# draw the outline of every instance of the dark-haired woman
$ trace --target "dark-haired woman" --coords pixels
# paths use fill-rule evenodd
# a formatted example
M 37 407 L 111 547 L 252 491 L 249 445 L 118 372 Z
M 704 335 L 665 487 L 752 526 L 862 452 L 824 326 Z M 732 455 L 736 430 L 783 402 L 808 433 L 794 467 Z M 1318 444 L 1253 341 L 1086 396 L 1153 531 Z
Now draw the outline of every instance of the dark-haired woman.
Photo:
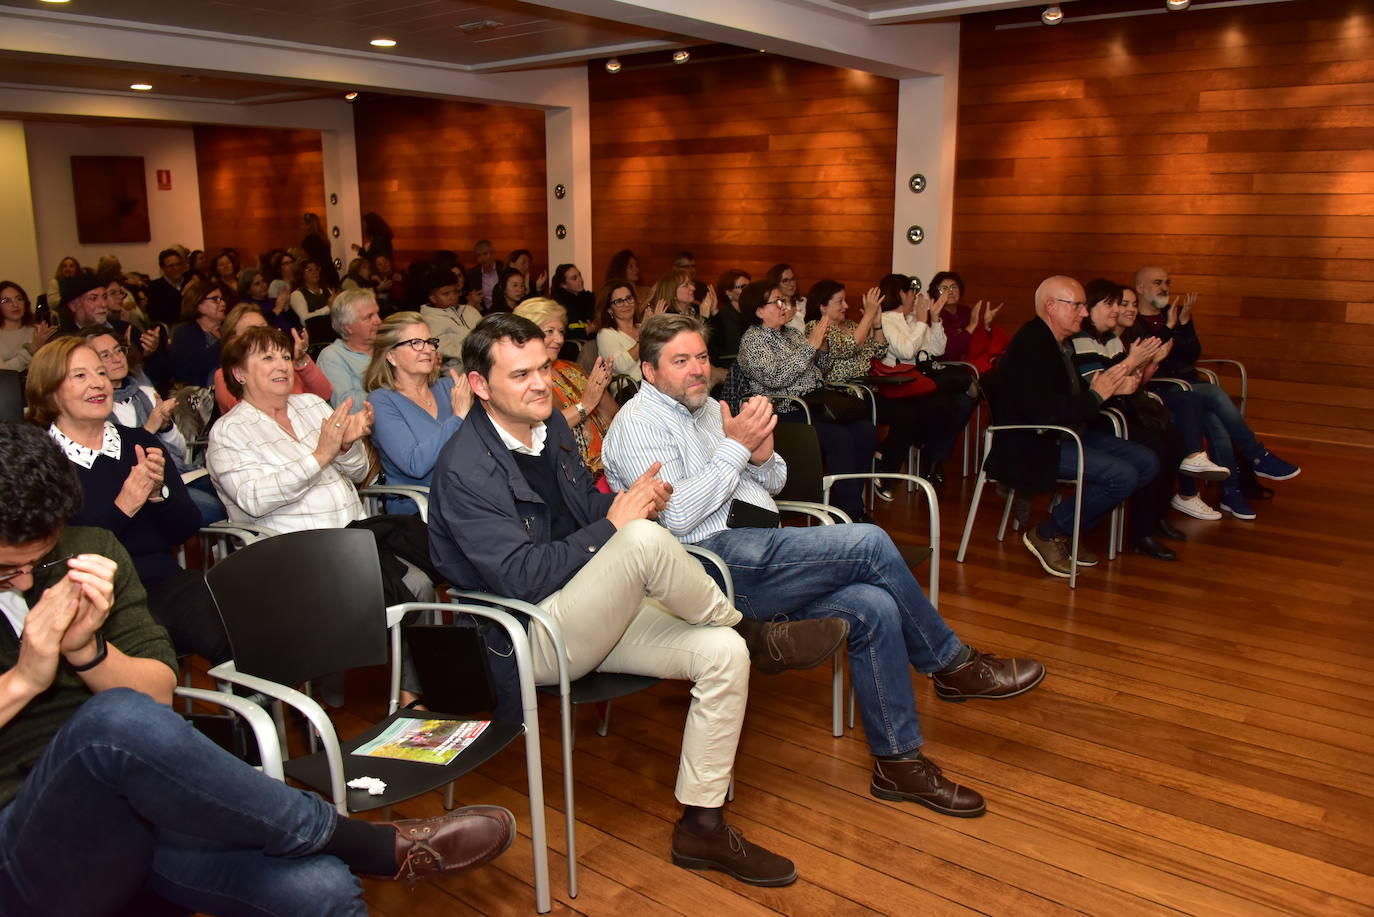
M 750 283 L 740 294 L 741 308 L 751 323 L 741 338 L 737 365 L 749 384 L 749 393 L 774 397 L 782 395 L 804 398 L 823 388 L 826 373 L 833 360 L 828 348 L 829 317 L 822 315 L 809 336 L 785 324 L 790 306 L 778 287 L 767 280 Z M 875 448 L 876 435 L 871 419 L 863 415 L 841 422 L 828 422 L 812 415 L 828 473 L 860 473 L 869 471 Z M 863 505 L 861 481 L 843 481 L 832 489 L 832 501 L 856 521 L 869 520 Z M 780 421 L 805 422 L 801 410 L 787 410 L 787 405 L 778 411 Z
M 582 273 L 573 263 L 559 264 L 551 277 L 552 299 L 565 309 L 567 316 L 567 325 L 565 335 L 565 359 L 576 359 L 576 352 L 592 335 L 596 308 L 595 297 L 586 287 Z M 569 350 L 574 351 L 571 357 L 566 354 Z
M 723 272 L 716 285 L 718 308 L 708 323 L 711 332 L 708 346 L 713 366 L 728 369 L 735 362 L 740 340 L 748 324 L 739 304 L 740 295 L 753 279 L 746 272 L 736 269 Z
M 515 268 L 507 267 L 500 272 L 496 286 L 492 289 L 492 301 L 491 312 L 504 312 L 511 311 L 528 296 L 526 274 Z
M 171 342 L 174 381 L 181 384 L 204 387 L 210 386 L 213 375 L 219 364 L 220 342 L 219 333 L 226 314 L 224 295 L 214 282 L 198 278 L 188 283 L 182 292 L 181 324 L 174 331 Z
M 1003 306 L 980 300 L 971 307 L 963 303 L 964 285 L 961 275 L 951 271 L 941 271 L 933 277 L 930 284 L 931 291 L 945 303 L 939 317 L 944 327 L 946 341 L 944 355 L 946 360 L 972 363 L 981 376 L 991 372 L 1011 341 L 1009 335 L 993 323 Z
M 944 353 L 946 343 L 944 327 L 940 317 L 945 305 L 943 298 L 932 304 L 927 296 L 915 292 L 910 276 L 890 273 L 880 281 L 882 329 L 889 347 L 881 362 L 890 367 L 917 363 L 918 359 L 938 357 Z M 908 408 L 916 422 L 915 441 L 921 444 L 921 463 L 916 472 L 938 486 L 944 482 L 943 462 L 976 406 L 976 398 L 965 390 L 946 387 L 908 399 L 914 403 Z M 885 448 L 879 467 L 893 471 L 906 457 L 888 454 L 893 450 Z

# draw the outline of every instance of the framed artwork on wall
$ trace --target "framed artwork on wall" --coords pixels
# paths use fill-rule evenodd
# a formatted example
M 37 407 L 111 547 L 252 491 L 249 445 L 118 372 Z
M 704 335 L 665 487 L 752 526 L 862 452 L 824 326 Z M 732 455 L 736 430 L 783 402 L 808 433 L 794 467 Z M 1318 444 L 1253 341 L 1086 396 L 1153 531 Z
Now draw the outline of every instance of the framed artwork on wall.
M 81 244 L 126 243 L 147 242 L 151 240 L 144 158 L 130 156 L 72 156 L 71 161 L 78 239 Z

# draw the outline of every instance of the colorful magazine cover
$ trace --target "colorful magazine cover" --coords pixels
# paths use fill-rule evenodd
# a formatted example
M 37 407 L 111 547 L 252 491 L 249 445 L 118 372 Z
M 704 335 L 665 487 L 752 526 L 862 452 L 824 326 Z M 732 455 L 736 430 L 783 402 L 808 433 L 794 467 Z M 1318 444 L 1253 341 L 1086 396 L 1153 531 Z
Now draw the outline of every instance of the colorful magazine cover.
M 491 721 L 468 721 L 441 719 L 402 718 L 397 720 L 377 737 L 354 750 L 353 754 L 443 765 L 448 764 L 485 731 Z

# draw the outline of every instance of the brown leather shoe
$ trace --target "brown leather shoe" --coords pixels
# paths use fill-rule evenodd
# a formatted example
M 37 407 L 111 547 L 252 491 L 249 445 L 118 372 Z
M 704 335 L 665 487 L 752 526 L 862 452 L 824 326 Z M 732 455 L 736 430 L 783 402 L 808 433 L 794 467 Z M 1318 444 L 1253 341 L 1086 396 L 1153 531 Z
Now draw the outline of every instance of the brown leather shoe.
M 706 838 L 689 832 L 678 823 L 675 827 L 672 840 L 672 861 L 675 865 L 689 869 L 717 869 L 744 883 L 768 887 L 778 887 L 792 884 L 797 878 L 796 868 L 791 861 L 746 840 L 741 832 L 727 824 L 722 824 Z
M 1019 658 L 1004 659 L 970 647 L 971 655 L 965 663 L 952 671 L 931 674 L 938 699 L 959 703 L 970 698 L 1003 699 L 1017 696 L 1034 688 L 1043 680 L 1045 673 L 1044 665 L 1035 660 Z
M 793 669 L 807 669 L 817 666 L 831 658 L 848 635 L 848 621 L 842 618 L 834 617 L 815 618 L 799 621 L 784 620 L 767 622 L 744 617 L 734 628 L 745 638 L 754 668 L 766 674 L 774 674 Z
M 384 823 L 396 829 L 395 858 L 397 872 L 389 878 L 414 880 L 432 878 L 440 874 L 468 870 L 487 864 L 509 848 L 515 836 L 515 819 L 512 813 L 503 807 L 482 805 L 464 807 L 442 816 Z
M 877 798 L 894 801 L 914 801 L 941 814 L 957 817 L 976 817 L 985 813 L 986 807 L 983 798 L 975 791 L 944 778 L 941 769 L 926 757 L 920 756 L 913 759 L 900 761 L 876 759 L 869 792 Z

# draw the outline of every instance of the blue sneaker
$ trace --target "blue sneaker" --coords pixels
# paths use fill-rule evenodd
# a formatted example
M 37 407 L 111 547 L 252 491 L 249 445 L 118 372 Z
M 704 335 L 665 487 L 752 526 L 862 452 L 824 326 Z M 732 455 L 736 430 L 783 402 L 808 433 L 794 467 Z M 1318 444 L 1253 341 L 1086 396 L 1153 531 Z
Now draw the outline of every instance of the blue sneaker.
M 1222 512 L 1242 520 L 1256 520 L 1256 515 L 1239 489 L 1228 489 L 1223 492 L 1219 505 Z
M 1281 481 L 1293 478 L 1300 474 L 1300 467 L 1280 459 L 1261 445 L 1261 451 L 1259 456 L 1251 461 L 1256 475 L 1270 480 Z

